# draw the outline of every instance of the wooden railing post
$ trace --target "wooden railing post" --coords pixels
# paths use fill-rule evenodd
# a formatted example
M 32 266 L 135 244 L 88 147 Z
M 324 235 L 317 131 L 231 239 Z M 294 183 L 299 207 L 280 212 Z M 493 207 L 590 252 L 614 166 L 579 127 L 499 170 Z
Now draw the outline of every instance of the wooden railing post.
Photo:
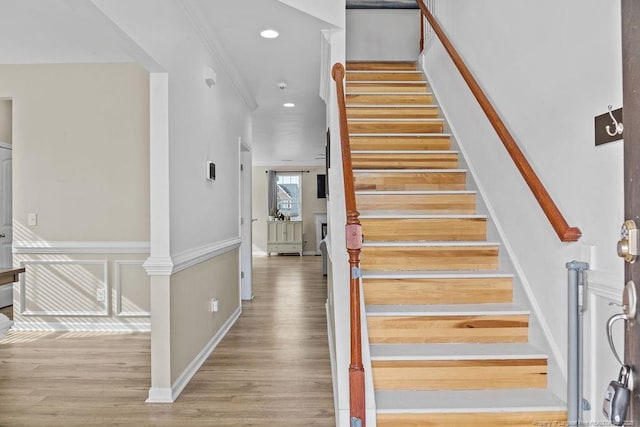
M 547 218 L 561 241 L 566 242 L 578 241 L 582 234 L 580 229 L 576 227 L 570 227 L 560 211 L 524 155 L 513 137 L 489 100 L 438 22 L 425 5 L 423 0 L 416 0 L 422 14 L 426 18 L 459 71 L 502 142 L 508 153 L 538 202 Z
M 362 362 L 361 312 L 360 307 L 360 254 L 362 246 L 362 231 L 356 204 L 350 145 L 345 101 L 344 86 L 345 70 L 342 64 L 336 63 L 332 69 L 332 76 L 336 83 L 340 129 L 346 211 L 347 215 L 346 222 L 346 245 L 349 258 L 350 290 L 350 364 L 349 368 L 350 410 L 351 421 L 357 420 L 361 421 L 361 426 L 365 427 L 365 391 L 364 370 Z

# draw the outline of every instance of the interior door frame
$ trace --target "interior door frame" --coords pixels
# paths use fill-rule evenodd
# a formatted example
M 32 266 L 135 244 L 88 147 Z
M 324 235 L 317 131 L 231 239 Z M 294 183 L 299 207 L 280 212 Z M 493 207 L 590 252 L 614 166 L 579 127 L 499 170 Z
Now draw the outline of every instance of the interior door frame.
M 640 184 L 640 147 L 640 2 L 636 0 L 622 0 L 621 4 L 622 26 L 622 60 L 623 82 L 624 148 L 624 205 L 625 219 L 631 219 L 640 225 Z M 640 368 L 640 326 L 637 319 L 633 319 L 626 322 L 625 341 L 625 363 L 631 366 L 636 378 L 631 401 L 630 411 L 627 417 L 627 421 L 633 421 L 634 425 L 640 425 Z M 634 280 L 636 291 L 640 293 L 640 261 L 632 264 L 625 263 L 625 283 L 630 280 Z
M 240 250 L 240 263 L 241 287 L 240 292 L 241 296 L 241 300 L 252 300 L 254 296 L 252 284 L 252 186 L 252 153 L 251 148 L 239 137 L 239 160 L 240 164 L 239 168 L 240 178 L 240 235 L 242 240 Z
M 0 285 L 0 308 L 13 304 L 13 284 L 7 284 L 5 285 Z M 0 141 L 0 151 L 7 150 L 12 153 L 13 146 L 10 144 Z M 1 265 L 4 267 L 13 267 L 13 259 L 6 265 Z M 11 221 L 12 216 L 10 213 L 9 218 L 10 219 L 9 228 L 12 228 Z M 9 234 L 9 239 L 12 239 L 13 234 L 12 231 Z M 8 160 L 12 160 L 12 155 L 10 155 Z M 10 186 L 10 191 L 12 191 L 12 186 Z M 1 262 L 0 260 L 0 264 L 4 264 Z M 11 240 L 8 242 L 11 243 Z

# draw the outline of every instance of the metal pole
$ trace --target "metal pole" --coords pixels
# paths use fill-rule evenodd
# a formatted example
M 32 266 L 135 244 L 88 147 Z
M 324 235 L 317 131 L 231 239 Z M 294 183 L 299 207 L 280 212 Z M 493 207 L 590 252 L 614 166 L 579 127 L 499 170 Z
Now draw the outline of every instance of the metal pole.
M 581 400 L 582 392 L 581 388 L 582 380 L 581 362 L 582 356 L 582 343 L 580 319 L 579 289 L 580 283 L 579 277 L 581 271 L 588 269 L 588 263 L 573 261 L 566 264 L 568 272 L 568 369 L 567 392 L 567 406 L 568 416 L 567 420 L 569 426 L 577 426 L 581 424 L 582 418 L 582 404 Z

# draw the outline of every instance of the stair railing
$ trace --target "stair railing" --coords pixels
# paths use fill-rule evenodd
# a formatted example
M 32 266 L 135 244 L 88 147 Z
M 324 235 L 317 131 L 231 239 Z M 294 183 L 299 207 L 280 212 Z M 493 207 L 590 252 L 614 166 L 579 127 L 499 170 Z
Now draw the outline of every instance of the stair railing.
M 426 6 L 423 0 L 416 0 L 421 10 L 421 14 L 428 22 L 456 66 L 496 132 L 514 163 L 530 189 L 559 238 L 563 242 L 571 242 L 579 240 L 582 234 L 578 227 L 570 227 L 562 214 L 531 166 L 511 134 L 493 106 L 438 22 Z
M 337 63 L 332 67 L 332 76 L 336 84 L 340 130 L 346 210 L 346 246 L 349 257 L 350 275 L 350 356 L 349 377 L 351 425 L 365 426 L 365 381 L 362 357 L 361 319 L 360 302 L 360 254 L 362 246 L 362 231 L 356 204 L 349 135 L 347 119 L 344 86 L 345 70 L 343 64 Z

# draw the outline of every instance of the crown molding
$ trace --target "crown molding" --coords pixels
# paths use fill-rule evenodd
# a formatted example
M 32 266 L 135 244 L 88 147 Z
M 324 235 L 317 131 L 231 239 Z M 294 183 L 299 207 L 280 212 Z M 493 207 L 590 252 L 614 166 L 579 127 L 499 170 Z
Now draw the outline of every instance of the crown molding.
M 203 18 L 204 14 L 199 5 L 190 0 L 179 0 L 178 3 L 182 8 L 192 27 L 199 36 L 212 55 L 220 64 L 223 70 L 250 110 L 254 111 L 258 106 L 257 102 L 242 79 L 240 78 L 240 74 L 222 45 L 219 41 L 209 23 Z

